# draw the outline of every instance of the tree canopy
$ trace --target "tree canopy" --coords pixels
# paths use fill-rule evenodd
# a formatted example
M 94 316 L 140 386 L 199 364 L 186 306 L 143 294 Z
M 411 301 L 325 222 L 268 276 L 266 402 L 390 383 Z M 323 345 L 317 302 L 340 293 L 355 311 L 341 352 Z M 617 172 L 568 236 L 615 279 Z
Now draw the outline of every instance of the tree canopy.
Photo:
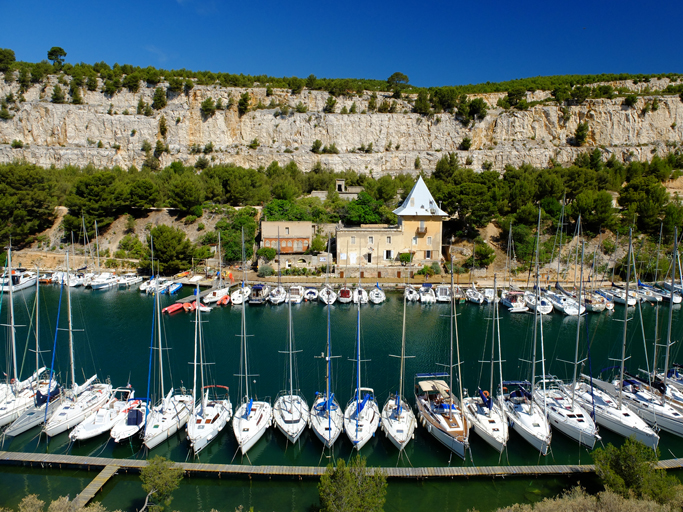
M 330 464 L 321 478 L 318 488 L 322 512 L 382 512 L 386 497 L 386 477 L 382 471 L 376 468 L 372 474 L 366 466 L 366 459 L 357 454 L 347 466 L 343 458 L 338 458 L 336 468 Z
M 158 455 L 151 459 L 148 459 L 147 464 L 141 471 L 140 477 L 142 481 L 142 488 L 147 494 L 147 498 L 141 512 L 147 508 L 149 502 L 151 502 L 150 509 L 155 512 L 159 512 L 163 511 L 165 507 L 169 506 L 172 500 L 172 493 L 177 489 L 184 474 L 184 470 L 173 462 Z

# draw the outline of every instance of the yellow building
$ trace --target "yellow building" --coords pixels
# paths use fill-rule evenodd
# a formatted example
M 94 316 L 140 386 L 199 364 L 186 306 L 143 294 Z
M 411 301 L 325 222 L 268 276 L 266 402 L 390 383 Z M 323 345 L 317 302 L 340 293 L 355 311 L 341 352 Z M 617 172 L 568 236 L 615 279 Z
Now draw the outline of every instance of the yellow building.
M 337 270 L 342 271 L 347 267 L 351 270 L 366 267 L 385 267 L 399 265 L 399 253 L 412 253 L 414 263 L 418 265 L 441 261 L 442 233 L 442 223 L 449 215 L 438 207 L 422 178 L 420 176 L 415 185 L 401 206 L 393 212 L 399 217 L 397 226 L 377 225 L 362 225 L 358 227 L 338 227 L 336 233 Z

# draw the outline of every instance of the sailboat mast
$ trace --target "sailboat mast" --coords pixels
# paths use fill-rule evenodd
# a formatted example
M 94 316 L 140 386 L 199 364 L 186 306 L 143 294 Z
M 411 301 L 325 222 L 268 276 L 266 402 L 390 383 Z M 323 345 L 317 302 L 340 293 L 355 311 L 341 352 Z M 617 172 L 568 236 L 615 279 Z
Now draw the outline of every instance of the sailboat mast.
M 455 302 L 455 298 L 452 294 L 451 301 L 451 348 L 450 373 L 450 383 L 449 388 L 451 392 L 451 404 L 449 416 L 452 417 L 453 402 L 452 399 L 452 388 L 453 374 L 452 370 L 453 362 L 453 331 L 455 331 L 456 352 L 456 356 L 458 363 L 458 370 L 459 398 L 460 403 L 462 403 L 463 392 L 462 387 L 462 379 L 460 363 L 459 340 L 457 322 L 457 318 Z M 451 258 L 451 286 L 453 290 L 453 263 Z
M 676 271 L 675 264 L 672 271 L 671 288 L 671 295 L 672 299 L 670 302 L 668 320 L 667 339 L 665 349 L 664 381 L 666 384 L 666 380 L 669 367 L 669 361 L 671 341 L 672 320 L 673 308 L 673 300 Z M 677 227 L 674 227 L 673 261 L 677 261 Z M 665 399 L 665 394 L 663 394 L 663 398 Z
M 11 245 L 8 250 L 8 266 L 7 279 L 9 292 L 10 312 L 10 330 L 12 354 L 13 373 L 13 377 L 18 382 L 20 381 L 17 367 L 16 344 L 15 319 L 14 316 L 13 291 L 12 269 L 11 254 Z
M 36 269 L 38 277 L 36 281 L 36 326 L 35 330 L 36 344 L 36 373 L 39 369 L 39 353 L 40 349 L 39 340 L 39 322 L 40 315 L 39 304 L 39 293 L 40 277 L 39 268 L 37 267 Z
M 203 337 L 201 325 L 201 318 L 200 309 L 201 308 L 197 307 L 197 318 L 198 326 L 197 328 L 198 332 L 199 350 L 200 372 L 200 393 L 202 408 L 202 415 L 206 409 L 206 397 L 204 391 L 205 384 L 204 365 L 205 367 L 204 358 Z M 197 286 L 197 302 L 199 305 L 199 286 Z
M 157 326 L 159 366 L 160 375 L 161 395 L 165 396 L 164 376 L 163 367 L 163 350 L 162 343 L 161 320 L 160 304 L 159 300 L 160 292 L 158 286 L 154 293 L 155 299 L 155 305 L 157 320 Z M 156 282 L 159 283 L 159 270 L 157 272 L 157 278 Z M 159 269 L 159 263 L 157 268 Z
M 497 277 L 494 273 L 494 286 L 493 288 L 494 292 L 492 304 L 493 313 L 492 324 L 492 336 L 491 359 L 490 384 L 489 389 L 490 396 L 492 397 L 494 388 L 493 387 L 494 378 L 495 358 L 495 345 L 496 323 L 495 321 L 497 312 L 497 303 L 496 299 L 497 295 Z
M 357 386 L 356 390 L 357 406 L 357 412 L 360 408 L 361 384 L 361 364 L 360 341 L 360 310 L 361 304 L 360 281 L 360 260 L 359 263 L 359 288 L 357 308 Z
M 197 363 L 198 339 L 199 317 L 199 308 L 197 307 L 195 311 L 194 343 L 194 354 L 193 377 L 193 389 L 192 393 L 193 401 L 193 409 L 196 405 L 196 399 L 197 377 Z M 198 297 L 198 285 L 197 285 L 195 293 Z
M 289 379 L 290 383 L 289 390 L 290 400 L 294 399 L 293 398 L 293 352 L 292 339 L 293 335 L 292 328 L 292 316 L 291 299 L 288 303 L 288 328 L 289 360 Z
M 69 273 L 69 265 L 68 250 L 66 253 L 67 281 L 67 297 L 68 319 L 68 331 L 69 347 L 70 361 L 71 379 L 72 385 L 75 389 L 76 384 L 75 375 L 75 365 L 74 356 L 73 337 L 72 314 L 70 286 L 68 281 Z
M 578 360 L 581 318 L 580 311 L 582 301 L 583 285 L 583 269 L 585 245 L 583 242 L 581 245 L 581 262 L 580 277 L 578 297 L 577 296 L 579 307 L 579 314 L 577 318 L 577 325 L 575 349 L 575 357 L 572 384 L 572 390 L 571 399 L 572 409 L 574 406 L 575 392 L 577 379 L 578 365 Z
M 404 292 L 403 309 L 402 334 L 401 356 L 400 367 L 399 392 L 399 399 L 398 401 L 399 405 L 399 409 L 401 406 L 401 399 L 403 398 L 404 382 L 405 360 L 405 349 L 406 327 L 406 308 L 407 298 Z
M 540 225 L 541 217 L 541 209 L 539 208 L 537 227 L 536 260 L 536 276 L 535 297 L 534 320 L 533 348 L 532 363 L 532 369 L 531 392 L 532 398 L 535 387 L 536 365 L 537 336 L 539 315 L 539 310 L 540 296 L 539 292 L 540 288 L 540 283 L 539 274 L 540 276 L 539 253 Z M 561 254 L 561 249 L 558 255 L 558 281 L 559 279 L 559 262 Z M 529 405 L 531 412 L 532 406 L 532 402 Z M 560 232 L 560 246 L 562 236 Z M 562 223 L 562 214 L 560 219 Z M 560 231 L 562 228 L 560 224 Z
M 326 363 L 327 361 L 326 370 L 326 398 L 327 402 L 326 406 L 328 418 L 328 434 L 331 440 L 332 433 L 331 424 L 331 415 L 330 411 L 331 403 L 331 329 L 331 301 L 328 294 L 328 300 L 326 305 L 327 313 L 327 354 Z M 330 241 L 330 240 L 328 238 L 326 273 L 326 282 L 329 278 Z M 278 252 L 279 250 L 279 228 L 278 230 Z
M 218 241 L 219 263 L 219 289 L 223 289 L 222 268 L 222 261 L 221 240 L 221 234 L 219 229 L 218 236 Z
M 627 267 L 627 274 L 625 290 L 624 320 L 624 324 L 622 346 L 622 352 L 620 368 L 620 380 L 619 393 L 618 408 L 621 409 L 622 405 L 623 393 L 622 389 L 624 376 L 626 351 L 627 333 L 628 309 L 629 292 L 630 270 L 630 262 L 632 247 L 632 228 L 629 228 L 629 243 L 627 259 L 628 262 Z
M 247 349 L 246 318 L 245 312 L 246 308 L 246 297 L 244 297 L 242 304 L 241 318 L 242 326 L 242 348 L 244 355 L 244 368 L 245 390 L 245 397 L 249 397 L 249 377 L 248 366 Z M 242 253 L 242 262 L 243 270 L 245 267 L 245 262 L 244 231 L 243 226 L 241 231 Z M 246 275 L 246 271 L 244 271 L 244 277 L 242 283 L 243 296 L 244 294 Z M 246 411 L 248 417 L 250 411 Z
M 657 365 L 657 357 L 658 335 L 658 320 L 659 302 L 655 302 L 655 327 L 654 331 L 655 333 L 653 347 L 653 372 L 656 373 Z M 655 268 L 654 283 L 657 284 L 658 268 L 662 236 L 663 226 L 663 221 L 660 225 L 660 232 L 658 244 L 657 249 L 656 266 Z M 671 292 L 671 297 L 673 300 L 673 289 Z
M 559 281 L 560 277 L 561 250 L 562 248 L 562 236 L 563 234 L 564 216 L 565 198 L 563 195 L 563 200 L 561 210 L 559 229 L 559 241 L 558 258 L 557 281 Z M 539 230 L 540 228 L 540 209 L 539 211 Z M 537 245 L 537 252 L 538 250 L 538 243 Z
M 96 251 L 97 263 L 98 271 L 100 268 L 100 262 L 99 245 L 99 241 L 98 230 L 97 221 L 95 220 L 94 224 L 95 224 L 96 244 Z

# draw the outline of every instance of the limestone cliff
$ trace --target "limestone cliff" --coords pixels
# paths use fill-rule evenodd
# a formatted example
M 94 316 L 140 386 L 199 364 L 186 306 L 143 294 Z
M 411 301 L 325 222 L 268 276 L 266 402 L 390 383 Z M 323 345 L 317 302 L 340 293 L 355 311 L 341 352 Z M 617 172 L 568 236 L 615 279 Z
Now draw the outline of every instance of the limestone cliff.
M 507 163 L 516 166 L 526 163 L 545 168 L 552 159 L 562 163 L 571 162 L 579 152 L 598 146 L 609 156 L 614 153 L 619 160 L 647 160 L 656 152 L 663 154 L 683 141 L 683 102 L 676 96 L 659 96 L 659 109 L 643 114 L 643 106 L 668 84 L 668 79 L 654 80 L 648 84 L 615 83 L 653 96 L 640 97 L 636 106 L 631 108 L 622 105 L 623 98 L 592 100 L 563 110 L 550 103 L 538 105 L 526 111 L 502 110 L 495 106 L 500 94 L 475 95 L 485 99 L 491 107 L 488 116 L 472 126 L 465 126 L 452 115 L 444 113 L 426 117 L 410 113 L 410 103 L 399 101 L 397 113 L 349 114 L 328 114 L 321 112 L 329 95 L 325 92 L 306 90 L 295 96 L 286 90 L 277 90 L 268 98 L 265 88 L 248 89 L 195 86 L 187 95 L 182 93 L 170 97 L 167 106 L 150 117 L 135 114 L 139 98 L 151 104 L 154 89 L 143 86 L 137 94 L 124 90 L 109 98 L 100 92 L 83 91 L 84 105 L 54 104 L 49 101 L 58 77 L 50 77 L 45 83 L 36 85 L 23 94 L 26 100 L 10 111 L 13 119 L 0 121 L 0 163 L 21 159 L 43 166 L 92 165 L 99 167 L 142 165 L 145 155 L 141 148 L 145 139 L 153 145 L 161 137 L 158 120 L 164 115 L 169 129 L 165 139 L 170 151 L 161 157 L 162 167 L 177 159 L 191 166 L 202 155 L 190 153 L 192 146 L 213 143 L 215 151 L 208 156 L 213 163 L 232 163 L 247 167 L 266 166 L 275 160 L 283 164 L 293 161 L 306 172 L 318 162 L 337 171 L 350 169 L 378 176 L 389 173 L 412 172 L 418 156 L 424 169 L 431 170 L 446 152 L 457 151 L 463 164 L 469 158 L 473 169 L 480 170 L 490 161 L 493 169 L 502 170 Z M 293 108 L 300 102 L 309 112 L 276 115 L 280 108 L 255 109 L 240 118 L 236 107 L 240 94 L 249 92 L 252 107 L 277 103 Z M 202 115 L 200 105 L 208 96 L 227 105 L 232 97 L 233 107 L 207 118 Z M 590 129 L 588 144 L 583 148 L 572 147 L 569 143 L 578 123 L 588 121 Z M 336 112 L 355 103 L 358 112 L 366 111 L 370 95 L 337 99 Z M 340 154 L 316 155 L 309 150 L 316 138 L 326 145 L 334 143 Z M 11 92 L 18 97 L 18 83 L 0 82 L 0 98 Z M 457 148 L 466 136 L 473 140 L 470 151 L 461 151 Z M 544 100 L 549 92 L 528 93 L 528 101 Z M 373 153 L 358 152 L 359 146 L 373 143 Z M 25 143 L 24 149 L 12 149 L 9 144 L 16 139 Z M 255 138 L 260 144 L 255 150 L 248 147 Z M 391 101 L 388 93 L 380 94 L 378 105 L 385 98 Z

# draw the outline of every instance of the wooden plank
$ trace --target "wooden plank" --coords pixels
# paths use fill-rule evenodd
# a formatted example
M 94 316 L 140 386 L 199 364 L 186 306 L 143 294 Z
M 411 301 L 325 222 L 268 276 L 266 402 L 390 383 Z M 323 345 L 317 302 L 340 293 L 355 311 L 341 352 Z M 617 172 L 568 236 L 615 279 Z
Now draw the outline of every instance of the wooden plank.
M 107 465 L 91 482 L 72 502 L 72 506 L 73 510 L 77 510 L 85 506 L 106 483 L 118 470 L 120 467 L 117 465 Z
M 594 472 L 594 465 L 548 465 L 526 466 L 431 467 L 399 468 L 401 467 L 381 468 L 389 478 L 415 478 L 482 477 L 547 475 L 567 475 Z M 117 459 L 55 454 L 40 454 L 0 451 L 0 463 L 11 464 L 28 464 L 38 466 L 58 465 L 65 468 L 84 468 L 101 470 L 110 466 L 123 469 L 139 470 L 147 465 L 147 460 L 129 459 Z M 326 467 L 306 466 L 262 466 L 230 464 L 210 464 L 194 462 L 178 463 L 187 472 L 221 475 L 246 476 L 251 475 L 270 476 L 319 477 L 326 471 Z M 658 462 L 661 469 L 673 469 L 683 467 L 683 459 L 671 459 Z M 372 472 L 376 468 L 370 468 Z

